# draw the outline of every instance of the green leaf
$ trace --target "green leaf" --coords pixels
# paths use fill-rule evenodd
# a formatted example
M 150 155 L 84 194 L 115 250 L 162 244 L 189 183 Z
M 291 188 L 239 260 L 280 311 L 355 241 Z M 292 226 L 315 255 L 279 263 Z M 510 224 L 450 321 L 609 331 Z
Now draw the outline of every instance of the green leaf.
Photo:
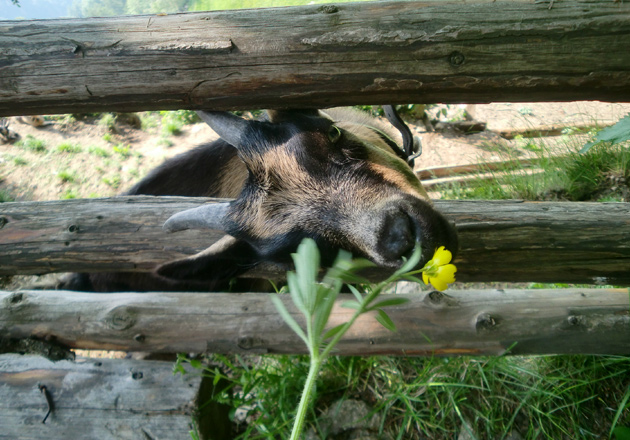
M 329 271 L 327 277 L 335 278 L 343 282 L 356 284 L 359 283 L 369 283 L 369 281 L 364 277 L 358 275 L 354 272 L 367 268 L 375 267 L 376 265 L 368 260 L 364 259 L 347 260 L 343 259 L 338 259 L 333 267 Z
M 362 303 L 363 301 L 363 296 L 361 293 L 355 286 L 351 285 L 347 285 L 347 286 L 353 294 L 359 303 Z
M 200 360 L 194 359 L 192 359 L 189 361 L 191 366 L 196 369 L 203 369 L 203 364 Z
M 365 310 L 367 311 L 372 310 L 383 307 L 401 305 L 409 302 L 410 300 L 409 298 L 399 297 L 396 298 L 386 299 L 377 303 L 372 306 Z
M 617 123 L 600 131 L 595 137 L 594 141 L 586 143 L 579 153 L 586 153 L 590 148 L 602 142 L 609 142 L 613 145 L 629 140 L 630 140 L 630 113 L 623 118 L 617 122 Z
M 417 243 L 412 254 L 409 259 L 405 261 L 403 265 L 396 271 L 394 276 L 399 275 L 412 271 L 418 264 L 421 258 L 422 254 L 422 250 L 421 245 Z
M 314 334 L 318 337 L 321 335 L 328 321 L 336 299 L 338 295 L 338 291 L 336 291 L 323 285 L 320 285 L 320 290 L 324 292 L 316 308 L 313 325 L 314 325 L 313 330 Z
M 378 314 L 375 319 L 387 329 L 393 332 L 397 331 L 396 330 L 396 326 L 391 319 L 383 310 L 379 309 Z
M 323 339 L 324 340 L 326 340 L 332 338 L 338 334 L 342 329 L 344 327 L 345 323 L 344 324 L 340 324 L 330 329 L 324 334 Z
M 630 440 L 630 428 L 626 427 L 619 427 L 615 427 L 613 431 L 614 437 L 615 435 L 615 440 Z
M 305 308 L 311 315 L 314 311 L 316 299 L 315 285 L 320 266 L 320 254 L 314 240 L 309 238 L 304 238 L 298 247 L 297 253 L 292 254 L 295 266 L 295 271 L 297 278 L 297 282 L 299 286 L 299 293 Z
M 288 311 L 284 305 L 281 299 L 275 294 L 271 294 L 270 297 L 276 308 L 283 319 L 296 334 L 306 343 L 307 347 L 309 346 L 308 340 L 303 330 L 302 329 Z
M 344 308 L 348 308 L 358 310 L 361 308 L 361 304 L 355 301 L 344 301 L 340 306 Z
M 222 378 L 223 377 L 219 374 L 216 374 L 216 370 L 215 368 L 215 373 L 213 377 L 213 385 L 216 386 L 218 385 Z
M 306 316 L 311 316 L 305 305 L 303 299 L 303 297 L 300 292 L 301 287 L 298 281 L 297 275 L 293 272 L 287 272 L 287 283 L 289 287 L 289 292 L 294 303 L 299 310 Z
M 175 374 L 179 373 L 183 375 L 184 374 L 186 374 L 186 370 L 185 369 L 181 363 L 176 363 L 173 368 L 173 374 Z

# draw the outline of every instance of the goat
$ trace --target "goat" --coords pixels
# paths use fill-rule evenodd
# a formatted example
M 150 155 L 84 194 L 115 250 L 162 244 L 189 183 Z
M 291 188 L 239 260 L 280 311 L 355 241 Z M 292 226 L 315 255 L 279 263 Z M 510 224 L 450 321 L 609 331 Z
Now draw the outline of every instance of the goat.
M 422 246 L 422 264 L 430 259 L 437 247 L 444 246 L 454 253 L 457 249 L 457 238 L 454 227 L 433 207 L 425 190 L 409 165 L 395 140 L 401 136 L 388 125 L 357 111 L 346 109 L 330 109 L 325 111 L 313 110 L 267 111 L 267 117 L 260 120 L 247 120 L 226 112 L 199 112 L 200 117 L 221 137 L 215 141 L 168 160 L 129 190 L 126 194 L 197 196 L 233 198 L 232 202 L 208 204 L 175 215 L 165 223 L 166 230 L 175 231 L 190 228 L 211 228 L 225 231 L 226 235 L 212 246 L 197 255 L 163 264 L 152 273 L 76 274 L 61 287 L 80 290 L 109 291 L 132 290 L 224 290 L 229 281 L 262 262 L 289 265 L 291 254 L 303 238 L 312 237 L 318 245 L 324 263 L 330 263 L 340 247 L 387 268 L 398 268 L 405 257 L 410 255 L 417 242 Z M 405 149 L 409 150 L 411 132 L 399 118 L 389 118 L 404 135 Z

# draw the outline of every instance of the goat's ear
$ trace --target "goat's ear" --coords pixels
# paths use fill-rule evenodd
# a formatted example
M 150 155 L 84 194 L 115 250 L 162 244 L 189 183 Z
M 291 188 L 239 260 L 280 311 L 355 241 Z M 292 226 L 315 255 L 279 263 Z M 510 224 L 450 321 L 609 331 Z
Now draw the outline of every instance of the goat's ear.
M 207 249 L 195 255 L 182 259 L 169 262 L 157 267 L 156 272 L 159 276 L 175 281 L 182 281 L 219 283 L 227 281 L 251 268 L 259 261 L 254 249 L 245 242 L 226 235 Z

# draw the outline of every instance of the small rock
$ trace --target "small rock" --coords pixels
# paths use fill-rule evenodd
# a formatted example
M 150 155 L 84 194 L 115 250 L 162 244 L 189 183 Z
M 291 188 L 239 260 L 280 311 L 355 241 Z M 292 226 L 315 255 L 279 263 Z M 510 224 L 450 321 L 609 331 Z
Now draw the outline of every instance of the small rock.
M 466 420 L 464 420 L 461 425 L 459 435 L 458 434 L 457 440 L 477 440 L 477 438 L 475 434 L 474 435 L 474 430 L 470 423 Z
M 371 409 L 364 401 L 348 399 L 335 402 L 328 409 L 321 418 L 320 423 L 328 428 L 327 431 L 334 435 L 353 429 L 370 429 L 374 430 L 378 429 L 380 419 L 378 415 L 368 416 Z
M 517 431 L 512 431 L 503 439 L 506 440 L 523 440 L 523 438 L 521 434 Z

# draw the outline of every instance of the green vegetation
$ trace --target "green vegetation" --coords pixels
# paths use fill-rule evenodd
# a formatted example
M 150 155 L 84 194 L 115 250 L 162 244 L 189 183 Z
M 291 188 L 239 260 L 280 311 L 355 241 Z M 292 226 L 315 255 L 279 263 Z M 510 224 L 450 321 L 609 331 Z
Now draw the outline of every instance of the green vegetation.
M 76 190 L 72 189 L 67 189 L 60 195 L 60 199 L 64 200 L 67 199 L 73 199 L 78 198 L 78 194 Z
M 8 202 L 12 202 L 15 201 L 15 197 L 13 195 L 9 190 L 0 188 L 0 203 Z
M 12 159 L 14 164 L 20 166 L 24 166 L 28 164 L 28 161 L 21 157 L 17 156 Z
M 120 175 L 114 175 L 110 177 L 104 177 L 102 178 L 102 182 L 111 187 L 114 189 L 118 189 L 120 187 L 122 180 Z
M 67 170 L 62 170 L 57 173 L 57 177 L 59 178 L 62 183 L 74 183 L 78 180 L 75 172 Z
M 294 304 L 305 317 L 306 329 L 302 328 L 286 309 L 281 299 L 273 294 L 271 299 L 282 317 L 289 326 L 307 345 L 310 356 L 309 370 L 295 418 L 290 440 L 297 440 L 301 437 L 307 412 L 310 406 L 316 381 L 323 364 L 339 341 L 360 315 L 372 311 L 377 311 L 376 320 L 390 331 L 396 331 L 395 325 L 383 309 L 387 306 L 404 304 L 409 300 L 403 297 L 391 298 L 376 302 L 380 294 L 390 283 L 403 277 L 418 264 L 421 254 L 421 247 L 417 246 L 412 257 L 393 275 L 385 281 L 362 292 L 352 285 L 348 285 L 356 299 L 345 303 L 342 306 L 356 310 L 350 320 L 325 331 L 332 309 L 344 282 L 363 283 L 367 281 L 355 275 L 355 271 L 374 265 L 366 260 L 351 260 L 351 254 L 341 250 L 333 266 L 328 271 L 322 282 L 318 282 L 320 266 L 320 255 L 314 240 L 306 238 L 299 246 L 296 254 L 292 254 L 296 270 L 287 274 L 288 289 Z
M 170 139 L 166 137 L 162 137 L 157 141 L 157 145 L 169 148 L 173 146 L 174 144 L 174 142 Z
M 549 148 L 542 142 L 529 139 L 525 141 L 536 154 L 536 172 L 528 172 L 515 161 L 497 170 L 480 170 L 494 176 L 491 180 L 470 180 L 463 184 L 453 184 L 443 193 L 443 198 L 458 199 L 515 199 L 538 200 L 591 201 L 629 201 L 630 191 L 630 152 L 625 144 L 621 143 L 612 146 L 604 144 L 595 145 L 585 153 L 578 152 L 582 146 L 567 138 L 566 150 L 558 154 L 552 155 Z M 517 159 L 502 150 L 496 150 L 507 161 Z
M 121 144 L 114 145 L 112 148 L 114 152 L 121 156 L 121 157 L 126 159 L 132 155 L 131 151 L 131 147 L 128 143 L 127 145 L 120 143 Z
M 69 142 L 63 142 L 57 146 L 57 152 L 74 154 L 82 152 L 82 149 L 80 145 L 71 143 Z
M 111 153 L 103 148 L 96 146 L 91 146 L 88 148 L 88 152 L 102 158 L 106 158 L 111 156 Z
M 106 128 L 110 133 L 115 133 L 116 131 L 116 118 L 114 114 L 110 113 L 103 113 L 100 118 L 98 122 L 98 126 L 99 125 Z
M 630 113 L 612 126 L 602 130 L 596 135 L 594 140 L 586 144 L 581 150 L 582 154 L 586 152 L 595 145 L 607 144 L 614 145 L 630 140 Z
M 23 139 L 19 140 L 16 144 L 16 146 L 20 147 L 33 152 L 39 153 L 43 153 L 47 151 L 46 143 L 42 140 L 36 139 L 33 135 L 28 135 Z
M 162 133 L 164 136 L 171 135 L 177 135 L 181 134 L 183 126 L 199 122 L 201 121 L 194 111 L 182 110 L 177 111 L 166 111 L 160 112 L 161 118 Z
M 630 358 L 608 356 L 584 356 L 412 358 L 382 357 L 335 357 L 328 358 L 317 380 L 315 409 L 309 412 L 309 423 L 323 439 L 325 434 L 316 422 L 318 414 L 333 403 L 349 399 L 359 399 L 371 403 L 373 413 L 382 418 L 377 434 L 385 438 L 441 440 L 452 439 L 467 426 L 481 439 L 500 439 L 517 430 L 526 439 L 592 439 L 607 438 L 611 430 L 629 423 L 627 394 L 630 377 Z M 223 380 L 229 385 L 213 399 L 244 412 L 236 428 L 240 439 L 286 438 L 309 365 L 309 356 L 273 356 L 251 357 L 211 355 L 210 360 L 211 367 L 204 372 L 219 381 Z M 255 423 L 243 423 L 247 417 L 255 419 Z

